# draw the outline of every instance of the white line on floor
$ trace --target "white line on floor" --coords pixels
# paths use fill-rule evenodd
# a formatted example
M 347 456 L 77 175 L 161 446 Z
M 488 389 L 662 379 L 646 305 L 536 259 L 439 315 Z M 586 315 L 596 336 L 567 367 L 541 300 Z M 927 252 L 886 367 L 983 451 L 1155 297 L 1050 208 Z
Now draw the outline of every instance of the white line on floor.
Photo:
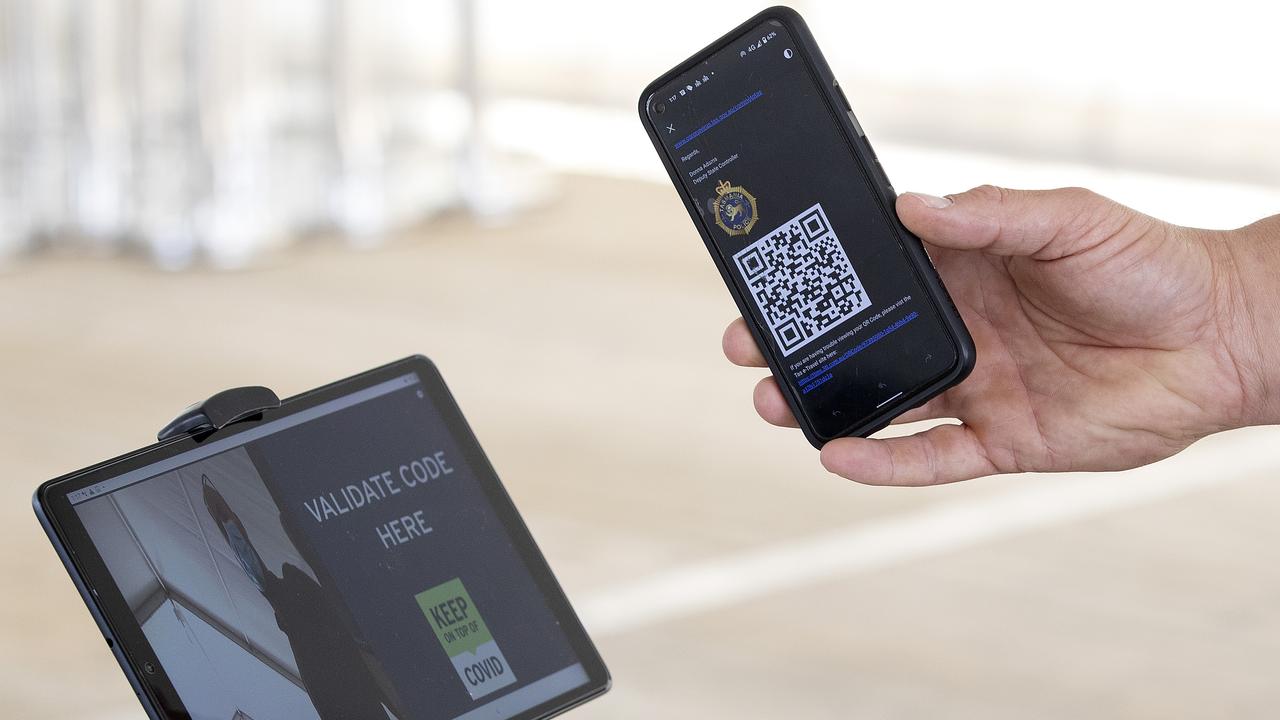
M 1266 451 L 1275 443 L 1275 430 L 1254 429 L 1212 438 L 1170 460 L 1123 473 L 1029 476 L 1025 485 L 972 499 L 945 502 L 911 513 L 857 524 L 809 537 L 776 542 L 762 548 L 673 569 L 586 596 L 576 604 L 587 629 L 596 636 L 614 635 L 741 603 L 785 589 L 888 568 L 923 558 L 951 553 L 986 542 L 1178 496 L 1228 480 L 1280 467 L 1280 458 Z

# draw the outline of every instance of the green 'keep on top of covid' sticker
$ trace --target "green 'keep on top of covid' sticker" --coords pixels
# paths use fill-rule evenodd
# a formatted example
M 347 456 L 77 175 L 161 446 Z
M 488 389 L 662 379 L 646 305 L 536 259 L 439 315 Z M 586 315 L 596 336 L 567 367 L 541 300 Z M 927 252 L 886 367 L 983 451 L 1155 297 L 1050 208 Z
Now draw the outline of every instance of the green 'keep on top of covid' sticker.
M 458 577 L 415 595 L 415 599 L 431 625 L 436 636 L 449 657 L 453 658 L 462 653 L 474 653 L 479 646 L 492 641 L 492 636 L 477 608 Z

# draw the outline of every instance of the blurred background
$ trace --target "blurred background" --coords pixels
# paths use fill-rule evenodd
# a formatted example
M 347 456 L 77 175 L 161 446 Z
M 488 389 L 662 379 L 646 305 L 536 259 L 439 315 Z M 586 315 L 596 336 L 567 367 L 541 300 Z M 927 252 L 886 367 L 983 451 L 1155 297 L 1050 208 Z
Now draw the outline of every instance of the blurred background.
M 229 385 L 267 384 L 286 396 L 416 351 L 435 358 L 614 672 L 615 690 L 574 717 L 1154 718 L 1275 716 L 1280 645 L 1280 492 L 1275 428 L 1214 435 L 1169 461 L 1122 474 L 1001 477 L 929 490 L 871 489 L 828 476 L 799 434 L 765 426 L 750 409 L 755 372 L 727 366 L 718 337 L 735 310 L 634 114 L 642 86 L 760 8 L 653 0 L 641 4 L 306 0 L 0 0 L 0 442 L 5 598 L 0 604 L 0 697 L 10 718 L 139 719 L 143 714 L 28 508 L 38 482 L 139 446 L 184 405 Z M 1240 0 L 1203 5 L 1087 0 L 1064 6 L 997 0 L 862 4 L 798 1 L 897 187 L 945 194 L 986 182 L 1021 187 L 1087 186 L 1170 222 L 1233 228 L 1280 211 L 1280 96 L 1274 90 L 1276 10 Z

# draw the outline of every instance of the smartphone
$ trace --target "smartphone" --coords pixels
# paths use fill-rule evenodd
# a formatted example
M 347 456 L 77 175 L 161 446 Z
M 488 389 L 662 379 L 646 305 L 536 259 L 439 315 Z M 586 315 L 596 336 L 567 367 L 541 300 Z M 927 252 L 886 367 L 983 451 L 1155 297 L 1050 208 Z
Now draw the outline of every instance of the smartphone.
M 899 415 L 962 381 L 975 365 L 974 343 L 921 243 L 899 222 L 894 209 L 896 194 L 802 17 L 788 7 L 774 7 L 763 11 L 648 85 L 640 97 L 638 113 L 807 439 L 817 448 L 834 437 L 873 434 Z

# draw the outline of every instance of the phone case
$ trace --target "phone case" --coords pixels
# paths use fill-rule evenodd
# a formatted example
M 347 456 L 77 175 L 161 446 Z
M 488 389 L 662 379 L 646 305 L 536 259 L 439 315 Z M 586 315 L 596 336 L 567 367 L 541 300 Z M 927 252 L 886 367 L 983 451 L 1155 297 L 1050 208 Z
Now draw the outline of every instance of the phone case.
M 952 339 L 957 351 L 957 365 L 939 379 L 849 427 L 845 432 L 829 437 L 819 436 L 803 412 L 793 384 L 781 380 L 778 384 L 809 442 L 818 448 L 836 436 L 867 436 L 887 426 L 894 417 L 921 404 L 962 381 L 975 366 L 976 352 L 971 336 L 920 240 L 902 225 L 893 208 L 897 195 L 807 25 L 797 12 L 785 6 L 775 6 L 760 12 L 649 84 L 640 96 L 638 110 L 643 124 L 716 265 L 775 377 L 785 377 L 778 360 L 751 314 L 750 305 L 737 286 L 727 264 L 722 259 L 711 235 L 702 222 L 693 200 L 683 187 L 676 167 L 665 151 L 655 128 L 648 118 L 647 107 L 650 98 L 657 90 L 762 22 L 772 19 L 784 23 L 818 80 L 829 107 L 839 123 L 864 173 L 877 191 L 882 208 L 902 241 L 919 279 Z

